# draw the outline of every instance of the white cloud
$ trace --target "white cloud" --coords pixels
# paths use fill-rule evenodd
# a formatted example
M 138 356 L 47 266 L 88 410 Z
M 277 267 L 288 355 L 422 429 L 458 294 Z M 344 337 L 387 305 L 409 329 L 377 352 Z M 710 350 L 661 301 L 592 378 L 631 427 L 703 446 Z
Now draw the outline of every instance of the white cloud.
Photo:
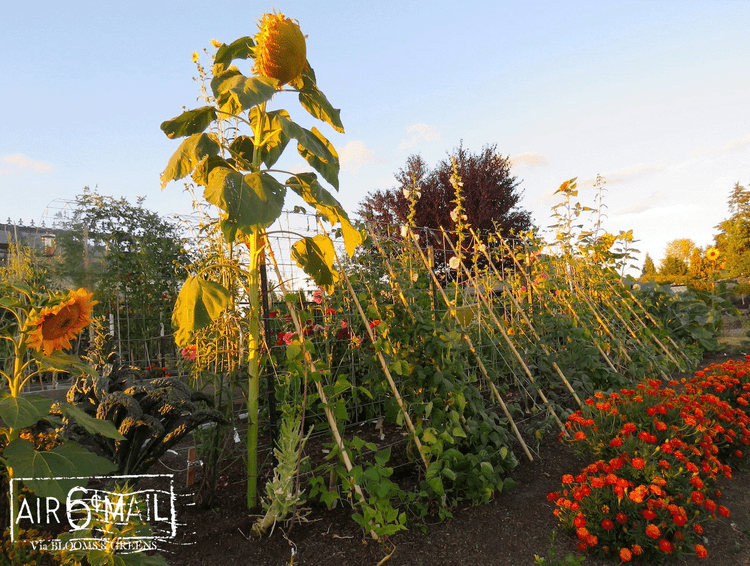
M 408 127 L 407 130 L 409 137 L 401 142 L 399 146 L 400 150 L 409 149 L 418 145 L 420 141 L 433 142 L 441 140 L 442 136 L 440 130 L 434 126 L 423 123 L 419 123 Z
M 600 174 L 606 183 L 606 186 L 617 184 L 625 183 L 651 175 L 662 170 L 662 167 L 654 166 L 648 166 L 641 163 L 636 165 L 617 170 Z M 580 180 L 578 182 L 579 189 L 588 188 L 595 186 L 596 179 L 591 178 L 590 179 Z
M 342 171 L 349 171 L 356 173 L 359 168 L 373 161 L 374 157 L 374 151 L 367 148 L 363 142 L 358 140 L 353 140 L 338 152 Z
M 637 203 L 627 208 L 616 211 L 614 214 L 617 215 L 638 214 L 652 209 L 654 205 L 660 201 L 662 201 L 665 194 L 661 192 L 653 192 L 648 198 Z
M 750 133 L 742 138 L 730 141 L 726 144 L 718 149 L 718 151 L 725 151 L 736 150 L 750 144 Z
M 532 167 L 539 166 L 545 166 L 548 164 L 547 160 L 543 155 L 533 152 L 526 152 L 512 157 L 511 156 L 510 161 L 512 166 L 523 165 L 527 165 Z
M 33 161 L 22 154 L 19 153 L 0 157 L 0 175 L 8 175 L 24 171 L 41 172 L 48 172 L 52 170 L 52 168 L 49 164 L 39 161 Z

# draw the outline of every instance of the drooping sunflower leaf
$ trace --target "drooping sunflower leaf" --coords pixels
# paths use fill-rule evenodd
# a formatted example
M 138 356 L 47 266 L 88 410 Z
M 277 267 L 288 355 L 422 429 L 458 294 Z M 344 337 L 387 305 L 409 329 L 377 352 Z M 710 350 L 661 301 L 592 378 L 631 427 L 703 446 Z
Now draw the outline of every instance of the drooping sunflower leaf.
M 227 167 L 231 168 L 232 164 L 220 156 L 206 156 L 197 164 L 192 174 L 192 178 L 195 183 L 200 186 L 206 187 L 208 184 L 209 175 L 212 170 L 217 167 Z
M 282 127 L 282 121 L 291 121 L 287 111 L 283 109 L 267 112 L 262 112 L 256 107 L 250 110 L 249 114 L 253 131 L 256 131 L 258 124 L 258 120 L 263 120 L 261 126 L 264 137 L 260 149 L 260 158 L 267 168 L 272 168 L 282 154 L 291 138 L 284 131 Z
M 241 37 L 228 45 L 223 44 L 219 47 L 215 56 L 212 74 L 215 76 L 224 73 L 227 69 L 230 63 L 235 59 L 246 59 L 254 57 L 254 51 L 255 43 L 252 37 Z
M 318 181 L 315 173 L 302 173 L 289 178 L 286 183 L 294 191 L 307 203 L 311 205 L 333 225 L 337 223 L 341 224 L 345 244 L 348 255 L 352 257 L 355 250 L 363 241 L 361 233 L 352 226 L 347 214 L 341 205 Z
M 170 159 L 166 168 L 161 175 L 161 186 L 163 190 L 169 182 L 181 179 L 190 174 L 202 159 L 207 156 L 217 156 L 221 147 L 213 134 L 200 133 L 192 135 L 184 140 Z
M 227 306 L 229 299 L 229 293 L 223 286 L 216 282 L 204 280 L 197 276 L 190 276 L 184 284 L 177 297 L 172 317 L 172 322 L 175 329 L 175 340 L 179 347 L 188 346 L 194 332 L 210 324 Z
M 33 352 L 32 356 L 40 366 L 44 367 L 45 371 L 69 371 L 73 370 L 91 375 L 96 375 L 96 370 L 87 363 L 82 361 L 80 357 L 68 354 L 60 350 L 57 350 L 48 355 L 38 351 Z
M 200 108 L 185 111 L 180 115 L 170 120 L 163 122 L 160 127 L 170 139 L 188 136 L 194 134 L 203 132 L 217 117 L 215 109 L 211 106 L 205 106 Z
M 257 172 L 244 175 L 234 170 L 226 168 L 215 168 L 209 175 L 209 183 L 204 192 L 204 197 L 210 203 L 218 207 L 226 213 L 226 217 L 221 222 L 233 225 L 235 229 L 249 234 L 252 230 L 266 227 L 273 223 L 280 215 L 283 207 L 286 190 L 274 177 L 265 172 Z
M 13 470 L 14 477 L 25 478 L 23 483 L 39 497 L 53 497 L 59 500 L 65 500 L 70 489 L 76 486 L 85 485 L 87 479 L 80 480 L 71 478 L 108 474 L 116 470 L 116 465 L 104 458 L 98 456 L 72 441 L 68 441 L 48 451 L 37 451 L 31 442 L 20 438 L 11 442 L 4 450 L 7 466 Z
M 53 403 L 50 399 L 37 395 L 29 395 L 22 397 L 15 397 L 8 395 L 3 398 L 0 402 L 0 417 L 8 427 L 15 429 L 22 429 L 33 425 L 47 416 L 49 410 Z
M 314 117 L 329 124 L 339 133 L 344 133 L 344 128 L 340 118 L 340 109 L 334 108 L 317 86 L 314 73 L 308 65 L 308 70 L 302 74 L 303 85 L 299 93 L 299 100 L 302 106 Z
M 67 403 L 62 403 L 56 406 L 56 410 L 59 410 L 66 418 L 74 420 L 91 434 L 100 434 L 103 436 L 117 440 L 122 440 L 125 438 L 117 429 L 111 421 L 92 417 L 88 414 L 73 404 Z
M 231 69 L 225 73 L 214 78 L 211 82 L 211 86 L 221 111 L 233 115 L 237 115 L 246 110 L 270 100 L 276 92 L 278 80 L 268 77 L 247 77 L 236 71 Z
M 292 257 L 303 271 L 313 279 L 318 286 L 329 288 L 338 280 L 339 276 L 334 267 L 335 251 L 333 243 L 329 237 L 321 234 L 311 238 L 307 237 L 296 242 L 293 246 L 291 252 Z
M 298 141 L 297 149 L 300 155 L 314 168 L 318 171 L 325 180 L 338 190 L 339 161 L 337 152 L 330 142 L 314 127 L 310 131 L 287 119 L 281 118 L 280 124 L 286 135 Z

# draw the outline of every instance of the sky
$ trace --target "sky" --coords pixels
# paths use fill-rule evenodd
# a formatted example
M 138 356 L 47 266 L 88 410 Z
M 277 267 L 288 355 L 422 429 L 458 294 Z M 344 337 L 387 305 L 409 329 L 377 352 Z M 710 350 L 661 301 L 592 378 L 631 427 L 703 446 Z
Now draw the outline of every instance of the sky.
M 728 216 L 727 198 L 735 183 L 750 186 L 750 2 L 744 0 L 505 1 L 501 0 L 257 1 L 129 0 L 125 2 L 41 1 L 4 3 L 2 14 L 0 80 L 0 221 L 46 222 L 87 186 L 114 197 L 146 197 L 144 206 L 165 215 L 191 213 L 191 199 L 179 182 L 160 189 L 159 175 L 180 143 L 161 133 L 160 123 L 200 104 L 192 53 L 198 51 L 207 65 L 212 39 L 227 42 L 256 33 L 261 14 L 275 9 L 299 21 L 320 89 L 340 111 L 346 134 L 317 123 L 341 156 L 339 200 L 351 214 L 368 192 L 395 187 L 394 175 L 417 152 L 433 167 L 461 143 L 474 154 L 490 143 L 511 161 L 523 195 L 521 206 L 531 212 L 536 226 L 547 227 L 560 183 L 577 176 L 581 204 L 593 206 L 595 176 L 606 179 L 607 231 L 634 231 L 635 247 L 659 261 L 669 240 L 688 237 L 704 249 L 712 244 L 717 224 Z M 314 125 L 292 94 L 281 93 L 270 104 L 287 109 L 305 128 Z M 289 167 L 303 169 L 304 163 L 290 145 Z

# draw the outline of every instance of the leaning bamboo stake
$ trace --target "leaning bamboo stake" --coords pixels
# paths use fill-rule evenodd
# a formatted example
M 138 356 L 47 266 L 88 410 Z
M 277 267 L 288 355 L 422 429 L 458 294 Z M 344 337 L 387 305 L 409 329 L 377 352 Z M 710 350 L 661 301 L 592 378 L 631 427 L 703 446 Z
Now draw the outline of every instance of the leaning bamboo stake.
M 381 351 L 376 348 L 376 355 L 379 361 L 395 399 L 404 418 L 407 428 L 424 464 L 425 470 L 429 468 L 429 463 L 423 450 L 422 445 L 405 404 L 402 398 L 390 371 L 387 363 Z M 375 334 L 363 309 L 346 271 L 343 267 L 338 256 L 334 250 L 334 255 L 340 271 L 346 284 L 349 293 L 357 309 L 358 313 L 373 344 L 375 343 Z M 319 219 L 318 222 L 321 229 L 325 234 L 325 230 Z
M 616 373 L 620 373 L 608 356 L 597 342 L 592 335 L 592 342 L 597 349 L 601 356 L 610 368 Z M 513 251 L 510 247 L 500 235 L 501 234 L 496 234 L 499 240 L 512 259 L 515 265 L 522 270 L 523 268 L 518 261 Z M 561 298 L 572 315 L 581 326 L 587 327 L 573 307 L 563 296 L 558 297 Z M 548 305 L 543 302 L 543 307 L 549 314 L 554 315 Z
M 366 502 L 367 500 L 361 488 L 355 481 L 352 475 L 353 465 L 338 428 L 336 419 L 328 405 L 328 399 L 320 380 L 315 380 L 316 388 L 335 442 L 347 471 L 350 475 L 350 480 L 360 501 Z M 297 333 L 301 340 L 301 345 L 305 361 L 310 371 L 315 373 L 316 369 L 310 353 L 305 349 L 302 326 L 294 304 L 290 301 L 285 300 L 288 309 Z M 267 245 L 267 252 L 272 261 L 284 297 L 288 296 L 286 286 L 271 246 Z M 370 534 L 372 538 L 376 540 L 380 537 L 371 529 Z
M 551 357 L 552 353 L 550 349 L 541 339 L 535 328 L 513 293 L 507 293 L 517 310 L 521 315 L 537 342 L 541 347 L 546 356 Z M 561 379 L 569 391 L 572 395 L 578 406 L 582 408 L 583 404 L 570 383 L 556 362 L 557 361 L 551 360 L 552 367 Z M 500 322 L 495 315 L 493 310 L 486 297 L 481 292 L 476 282 L 476 278 L 469 273 L 467 268 L 462 265 L 470 279 L 473 279 L 475 289 L 485 305 L 494 321 L 498 326 Z M 492 269 L 496 277 L 501 280 L 500 274 L 491 259 L 487 251 L 485 246 L 481 245 L 480 248 Z M 473 229 L 469 230 L 477 245 L 481 243 Z
M 544 394 L 538 387 L 528 367 L 514 346 L 504 329 L 500 328 L 500 331 L 509 347 L 542 400 L 550 412 L 563 433 L 567 435 L 567 431 Z M 440 285 L 434 272 L 428 267 L 427 260 L 419 246 L 415 242 L 414 244 L 425 266 L 436 283 L 436 287 L 450 313 L 452 318 L 457 322 L 463 333 L 463 337 L 479 362 L 480 359 L 469 336 L 465 331 L 465 327 L 461 320 L 456 316 L 455 308 L 451 306 L 451 302 Z M 497 391 L 492 380 L 485 368 L 483 374 L 493 390 L 493 395 Z M 518 431 L 512 418 L 510 421 L 515 431 Z M 499 391 L 495 397 L 499 400 Z M 520 438 L 520 432 L 516 435 Z M 479 367 L 484 367 L 481 363 Z M 506 417 L 510 414 L 506 412 Z

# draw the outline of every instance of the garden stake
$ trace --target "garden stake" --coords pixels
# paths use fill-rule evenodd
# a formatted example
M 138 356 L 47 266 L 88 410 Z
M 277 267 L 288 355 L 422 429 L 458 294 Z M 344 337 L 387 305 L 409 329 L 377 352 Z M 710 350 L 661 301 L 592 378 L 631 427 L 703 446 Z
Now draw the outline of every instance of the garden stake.
M 320 380 L 315 380 L 317 390 L 319 395 L 335 442 L 341 455 L 341 458 L 350 476 L 350 480 L 358 497 L 365 503 L 367 500 L 361 488 L 355 481 L 352 475 L 353 466 L 347 449 L 344 444 L 338 428 L 336 419 L 328 405 L 328 400 Z M 267 248 L 267 254 L 271 259 L 283 294 L 286 297 L 288 293 L 280 270 L 273 251 L 269 245 Z M 296 308 L 292 302 L 286 300 L 285 302 L 290 314 L 298 336 L 303 337 L 303 331 Z M 306 364 L 312 372 L 316 371 L 314 363 L 311 356 L 304 346 L 304 339 L 301 339 L 301 346 Z M 378 540 L 378 536 L 373 529 L 369 532 L 373 539 Z
M 413 440 L 422 460 L 426 471 L 429 467 L 429 464 L 422 448 L 422 445 L 417 434 L 410 416 L 390 371 L 387 363 L 381 351 L 376 348 L 376 354 L 405 421 L 409 432 Z M 355 291 L 352 286 L 349 278 L 339 259 L 338 254 L 334 253 L 337 264 L 346 284 L 348 291 L 351 296 L 367 332 L 373 344 L 375 343 L 375 335 L 373 330 L 369 324 L 369 320 L 363 310 Z M 325 229 L 319 221 L 320 228 L 325 234 Z
M 458 324 L 462 331 L 463 337 L 477 361 L 481 371 L 490 386 L 493 393 L 501 408 L 508 419 L 515 434 L 521 443 L 525 453 L 529 460 L 533 462 L 533 458 L 517 427 L 500 394 L 493 382 L 470 338 L 466 332 L 463 323 L 457 317 L 453 316 L 454 319 Z M 450 313 L 454 313 L 449 300 L 439 283 L 436 276 L 432 270 L 427 267 L 427 260 L 422 251 L 416 243 L 414 244 L 424 264 L 427 268 L 436 285 L 436 288 L 443 299 Z M 562 430 L 567 436 L 567 431 L 559 419 L 550 405 L 547 405 Z M 542 393 L 537 389 L 543 400 L 547 403 L 546 399 Z M 511 347 L 520 360 L 518 352 L 514 350 L 511 343 Z M 528 372 L 528 369 L 521 358 L 521 362 Z
M 550 349 L 541 339 L 530 320 L 513 294 L 514 293 L 506 293 L 511 299 L 520 314 L 530 329 L 538 343 L 549 358 L 552 354 Z M 570 383 L 559 367 L 555 360 L 551 361 L 553 368 L 564 383 L 578 405 L 582 408 L 583 404 Z M 493 311 L 491 306 L 484 295 L 480 291 L 475 282 L 475 288 L 478 295 L 479 295 L 489 311 L 491 316 L 498 325 L 500 324 Z M 498 271 L 485 248 L 480 248 L 483 252 L 498 279 L 502 279 Z M 473 229 L 469 230 L 477 243 L 481 243 Z M 467 275 L 472 279 L 472 277 L 467 271 Z

